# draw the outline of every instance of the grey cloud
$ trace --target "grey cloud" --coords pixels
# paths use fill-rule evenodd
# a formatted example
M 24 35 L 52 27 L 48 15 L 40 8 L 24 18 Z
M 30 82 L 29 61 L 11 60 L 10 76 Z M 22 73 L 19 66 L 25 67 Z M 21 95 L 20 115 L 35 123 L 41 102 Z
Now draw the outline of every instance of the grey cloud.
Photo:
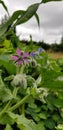
M 38 2 L 38 0 L 35 0 L 33 1 L 33 0 L 19 0 L 17 1 L 15 0 L 13 1 L 13 0 L 11 0 L 9 1 L 9 5 L 13 6 L 11 8 L 9 8 L 9 12 L 11 10 L 11 12 L 14 12 L 15 10 L 17 10 L 17 9 L 19 10 L 19 9 L 25 9 L 26 10 L 28 6 L 30 6 L 32 3 L 35 3 Z M 40 2 L 40 0 L 39 1 Z M 12 8 L 12 10 L 11 9 Z M 9 6 L 10 7 L 10 6 Z
M 45 28 L 56 28 L 63 27 L 63 2 L 59 2 L 55 3 L 52 2 L 52 3 L 44 5 L 40 5 L 42 6 L 40 7 L 38 12 L 40 17 L 41 25 L 42 26 Z

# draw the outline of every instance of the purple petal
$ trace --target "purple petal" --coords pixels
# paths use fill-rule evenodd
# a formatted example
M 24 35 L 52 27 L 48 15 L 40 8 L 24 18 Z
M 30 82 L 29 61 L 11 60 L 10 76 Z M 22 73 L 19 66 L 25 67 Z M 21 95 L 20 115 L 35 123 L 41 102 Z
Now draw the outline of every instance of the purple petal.
M 42 52 L 42 48 L 40 48 L 39 47 L 38 52 Z
M 16 63 L 19 65 L 23 64 L 22 63 L 22 61 L 20 60 Z
M 24 59 L 24 61 L 27 65 L 28 63 L 28 59 Z
M 29 54 L 31 55 L 29 56 L 34 57 L 35 56 L 35 52 L 33 52 Z
M 25 57 L 27 57 L 30 55 L 28 53 L 24 53 L 23 55 L 23 59 Z
M 12 56 L 11 59 L 16 61 L 17 59 L 18 61 L 18 57 L 16 56 Z
M 21 54 L 21 50 L 18 48 L 16 51 L 16 52 L 18 55 L 19 57 Z

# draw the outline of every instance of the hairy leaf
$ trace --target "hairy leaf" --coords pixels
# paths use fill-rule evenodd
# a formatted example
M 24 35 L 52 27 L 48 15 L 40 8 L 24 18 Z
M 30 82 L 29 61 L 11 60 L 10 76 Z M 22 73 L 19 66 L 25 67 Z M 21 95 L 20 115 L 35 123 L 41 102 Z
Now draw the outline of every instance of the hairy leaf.
M 9 115 L 12 119 L 13 120 L 17 123 L 17 127 L 21 130 L 21 129 L 25 130 L 29 130 L 27 129 L 32 130 L 36 130 L 36 125 L 33 121 L 33 120 L 28 119 L 25 117 L 23 116 L 25 115 L 18 115 L 10 112 L 8 113 Z
M 63 76 L 63 73 L 54 71 L 55 70 L 44 70 L 43 73 L 43 77 L 42 86 L 48 88 L 52 89 L 50 90 L 54 89 L 58 89 L 62 88 L 63 90 L 63 80 L 58 80 L 58 77 Z
M 11 93 L 10 89 L 8 89 L 4 87 L 0 87 L 0 101 L 5 102 L 6 102 L 12 99 L 13 97 L 12 93 Z
M 1 55 L 0 58 L 0 68 L 2 66 L 6 69 L 9 74 L 12 74 L 16 72 L 16 66 L 12 63 L 13 62 L 9 60 L 11 59 L 6 55 Z
M 0 124 L 4 125 L 9 124 L 14 124 L 14 123 L 13 119 L 9 116 L 7 115 L 9 114 L 5 113 L 1 116 L 0 117 Z
M 9 124 L 7 124 L 5 130 L 13 130 Z

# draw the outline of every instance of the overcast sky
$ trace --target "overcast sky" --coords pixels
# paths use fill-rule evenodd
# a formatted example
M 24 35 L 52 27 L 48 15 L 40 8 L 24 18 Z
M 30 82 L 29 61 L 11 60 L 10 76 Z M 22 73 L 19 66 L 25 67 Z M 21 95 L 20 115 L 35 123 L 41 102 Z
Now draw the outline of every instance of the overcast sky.
M 20 37 L 20 39 L 26 38 L 24 39 L 29 39 L 30 33 L 32 36 L 33 40 L 41 41 L 44 40 L 46 42 L 51 43 L 55 42 L 59 42 L 63 34 L 63 1 L 61 2 L 50 2 L 46 4 L 42 4 L 39 8 L 37 12 L 39 14 L 40 20 L 40 30 L 38 27 L 35 17 L 31 18 L 28 22 L 17 27 L 17 35 L 21 36 Z M 33 3 L 38 2 L 40 2 L 40 0 L 4 0 L 8 7 L 8 9 L 11 15 L 15 10 L 25 9 L 30 5 Z M 1 5 L 0 6 L 0 19 L 4 16 L 5 12 Z

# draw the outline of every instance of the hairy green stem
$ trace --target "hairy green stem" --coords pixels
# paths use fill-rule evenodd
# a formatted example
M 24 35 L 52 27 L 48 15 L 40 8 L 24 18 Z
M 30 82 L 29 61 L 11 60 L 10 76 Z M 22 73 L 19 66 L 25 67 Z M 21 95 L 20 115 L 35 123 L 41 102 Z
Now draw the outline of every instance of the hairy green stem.
M 7 111 L 8 108 L 11 102 L 12 101 L 9 101 L 4 108 L 0 113 L 0 116 Z
M 20 66 L 18 67 L 17 65 L 17 74 L 21 73 L 20 72 Z
M 22 107 L 22 114 L 25 115 L 25 104 L 23 104 Z
M 12 111 L 18 108 L 18 107 L 26 102 L 30 96 L 31 95 L 28 95 L 26 96 L 20 101 L 16 104 L 10 108 L 9 107 L 9 111 Z

